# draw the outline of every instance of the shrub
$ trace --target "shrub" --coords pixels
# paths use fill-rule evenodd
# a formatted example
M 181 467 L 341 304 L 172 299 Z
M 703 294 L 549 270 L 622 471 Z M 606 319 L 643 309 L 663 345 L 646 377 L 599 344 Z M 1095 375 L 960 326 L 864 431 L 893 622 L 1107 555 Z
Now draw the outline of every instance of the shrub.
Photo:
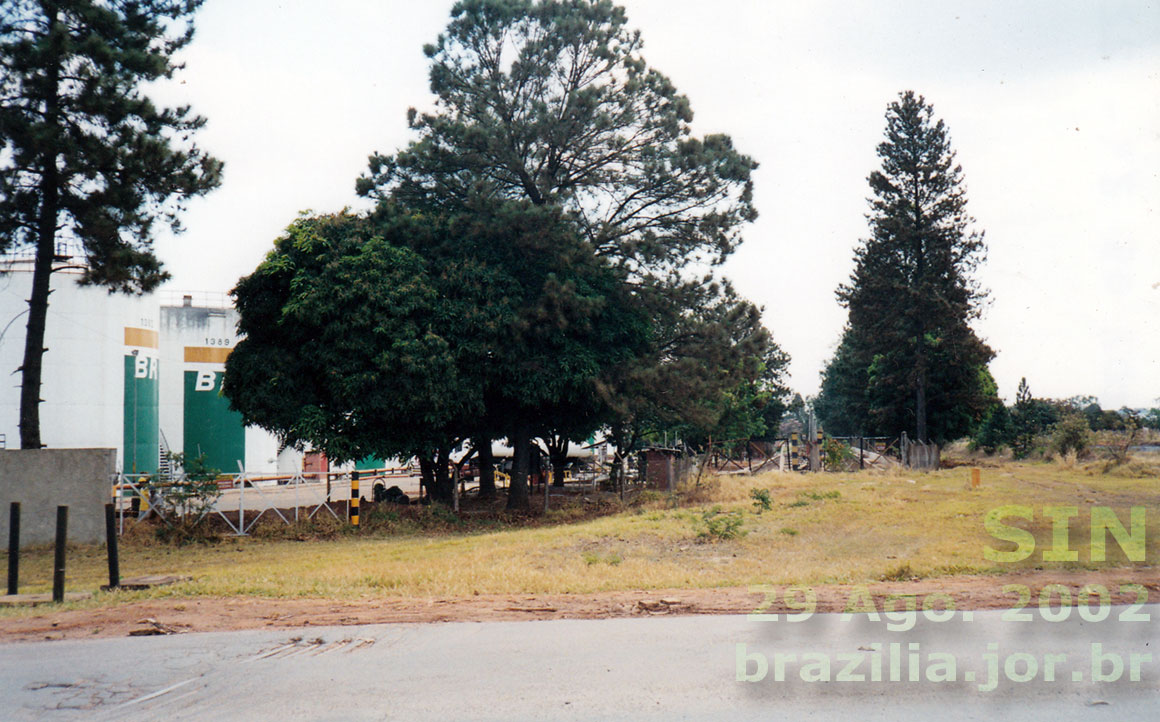
M 170 457 L 174 468 L 181 468 L 183 473 L 154 496 L 155 509 L 163 522 L 157 529 L 157 536 L 164 541 L 182 544 L 198 541 L 207 542 L 216 540 L 217 536 L 209 523 L 208 516 L 221 493 L 217 480 L 220 470 L 207 466 L 204 454 L 192 458 L 180 453 L 170 453 Z
M 703 512 L 700 521 L 705 527 L 698 536 L 712 541 L 733 539 L 745 536 L 749 531 L 742 529 L 743 517 L 740 511 L 723 512 L 720 506 L 715 506 L 711 509 Z
M 1077 457 L 1081 457 L 1087 452 L 1091 439 L 1091 432 L 1086 418 L 1078 414 L 1073 414 L 1065 417 L 1054 426 L 1051 439 L 1051 447 L 1054 452 L 1062 456 L 1066 456 L 1070 453 L 1074 453 Z
M 855 458 L 852 448 L 845 443 L 827 436 L 822 442 L 821 451 L 822 460 L 824 467 L 829 470 L 841 470 L 852 464 Z
M 1011 413 L 1001 402 L 991 408 L 971 440 L 971 449 L 982 449 L 987 455 L 992 455 L 1006 446 L 1013 445 L 1016 440 L 1016 432 Z
M 753 488 L 750 491 L 750 495 L 753 500 L 753 504 L 758 514 L 772 509 L 772 501 L 771 499 L 769 489 Z

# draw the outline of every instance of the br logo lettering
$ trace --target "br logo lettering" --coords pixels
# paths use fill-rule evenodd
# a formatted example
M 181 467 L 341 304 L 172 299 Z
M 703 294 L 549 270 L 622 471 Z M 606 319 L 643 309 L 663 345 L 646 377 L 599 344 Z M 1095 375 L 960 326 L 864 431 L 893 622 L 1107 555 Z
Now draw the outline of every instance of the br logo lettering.
M 139 379 L 151 379 L 156 380 L 158 376 L 158 369 L 159 363 L 157 358 L 138 355 L 134 357 L 135 362 L 134 367 L 134 378 Z
M 215 390 L 216 382 L 216 374 L 212 371 L 197 371 L 197 375 L 195 383 L 194 390 L 200 392 L 211 392 Z

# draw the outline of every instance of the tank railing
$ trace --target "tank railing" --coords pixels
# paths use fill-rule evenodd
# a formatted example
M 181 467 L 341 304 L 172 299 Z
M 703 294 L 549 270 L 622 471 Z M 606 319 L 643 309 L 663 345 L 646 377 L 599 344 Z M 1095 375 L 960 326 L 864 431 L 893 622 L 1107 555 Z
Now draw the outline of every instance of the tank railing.
M 190 306 L 201 308 L 228 309 L 235 307 L 229 293 L 222 292 L 163 289 L 157 292 L 157 296 L 162 306 L 185 306 L 185 300 L 188 296 Z

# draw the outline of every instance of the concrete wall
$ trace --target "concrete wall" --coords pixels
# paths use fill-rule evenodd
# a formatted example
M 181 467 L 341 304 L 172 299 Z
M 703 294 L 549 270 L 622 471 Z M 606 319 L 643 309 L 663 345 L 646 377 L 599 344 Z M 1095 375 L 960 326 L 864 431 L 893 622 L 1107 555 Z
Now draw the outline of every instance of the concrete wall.
M 44 449 L 38 450 L 0 450 L 0 544 L 7 545 L 10 502 L 21 502 L 21 546 L 51 544 L 55 538 L 56 509 L 58 505 L 69 505 L 68 540 L 74 543 L 99 543 L 105 539 L 104 504 L 111 501 L 112 476 L 116 469 L 117 449 Z

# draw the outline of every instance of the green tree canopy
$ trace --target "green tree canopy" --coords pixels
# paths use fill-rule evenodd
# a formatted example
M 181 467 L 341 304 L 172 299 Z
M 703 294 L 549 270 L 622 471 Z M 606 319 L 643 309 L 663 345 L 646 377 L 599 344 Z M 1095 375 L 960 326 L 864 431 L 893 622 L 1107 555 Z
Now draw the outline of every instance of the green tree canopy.
M 254 273 L 240 280 L 233 293 L 240 316 L 239 331 L 244 336 L 227 360 L 225 392 L 247 423 L 267 428 L 288 445 L 311 445 L 339 462 L 375 457 L 409 456 L 438 441 L 438 435 L 457 415 L 482 408 L 479 396 L 472 397 L 458 381 L 456 360 L 443 331 L 441 300 L 422 258 L 411 250 L 393 245 L 381 236 L 370 236 L 368 224 L 354 216 L 343 214 L 297 220 Z
M 631 450 L 639 439 L 666 433 L 698 446 L 710 437 L 732 440 L 761 436 L 767 432 L 766 413 L 780 417 L 788 392 L 782 382 L 789 357 L 777 346 L 768 330 L 761 324 L 761 310 L 737 295 L 729 285 L 707 281 L 680 286 L 682 302 L 673 305 L 664 293 L 649 315 L 657 322 L 650 346 L 633 363 L 626 366 L 617 381 L 618 416 L 613 428 L 616 444 L 625 451 Z
M 852 418 L 863 417 L 876 433 L 892 434 L 912 428 L 917 439 L 942 441 L 968 434 L 996 399 L 994 383 L 985 367 L 995 353 L 969 327 L 985 297 L 972 275 L 985 256 L 983 234 L 973 231 L 974 219 L 967 214 L 962 169 L 956 162 L 945 125 L 921 96 L 906 90 L 887 108 L 885 140 L 877 147 L 882 167 L 870 174 L 870 235 L 855 251 L 855 269 L 849 284 L 838 288 L 838 298 L 849 310 L 849 321 L 839 352 L 824 374 L 823 392 L 830 392 L 822 405 L 829 413 L 849 407 Z
M 693 279 L 728 256 L 739 241 L 742 225 L 754 219 L 751 174 L 758 164 L 735 149 L 728 135 L 693 136 L 691 106 L 668 79 L 644 62 L 640 34 L 627 29 L 625 11 L 606 0 L 463 0 L 454 6 L 448 28 L 424 51 L 431 60 L 430 86 L 437 99 L 433 112 L 408 114 L 417 139 L 395 154 L 371 156 L 369 171 L 356 184 L 360 194 L 426 211 L 459 214 L 480 204 L 518 201 L 556 210 L 572 225 L 587 251 L 618 271 L 620 288 L 613 297 L 646 313 L 651 331 L 640 336 L 644 349 L 632 361 L 616 365 L 611 385 L 601 384 L 616 416 L 613 427 L 638 429 L 655 426 L 644 418 L 675 417 L 679 408 L 694 414 L 693 424 L 712 424 L 724 414 L 726 388 L 737 397 L 747 378 L 736 367 L 743 362 L 779 379 L 785 359 L 762 328 L 759 343 L 736 342 L 752 333 L 756 309 L 733 298 L 727 302 L 744 322 L 737 339 L 722 331 L 717 283 Z M 564 437 L 582 438 L 582 428 L 609 422 L 607 401 L 557 414 L 549 424 L 526 414 L 558 450 Z M 536 407 L 541 385 L 522 383 L 535 375 L 519 375 L 505 393 L 529 394 L 528 398 L 493 397 L 488 408 Z M 776 384 L 767 383 L 749 407 L 767 399 Z M 755 354 L 748 363 L 737 360 L 747 349 Z M 522 484 L 518 468 L 512 483 L 517 490 Z M 525 261 L 511 257 L 514 270 Z
M 220 183 L 221 163 L 194 146 L 190 138 L 206 122 L 187 108 L 159 108 L 142 92 L 142 85 L 171 76 L 178 68 L 171 56 L 192 38 L 191 16 L 202 0 L 8 0 L 0 9 L 0 254 L 31 246 L 36 253 L 23 365 L 20 422 L 22 448 L 41 448 L 39 402 L 50 280 L 59 243 L 79 245 L 85 267 L 83 282 L 128 292 L 150 291 L 169 276 L 151 249 L 157 224 L 179 230 L 183 200 L 209 191 Z
M 610 257 L 639 273 L 660 275 L 696 260 L 720 262 L 739 241 L 739 226 L 755 217 L 750 176 L 757 163 L 736 151 L 728 135 L 693 136 L 688 125 L 693 117 L 689 102 L 664 75 L 648 67 L 641 55 L 641 34 L 627 30 L 625 11 L 606 0 L 462 0 L 453 7 L 451 22 L 437 41 L 424 49 L 431 61 L 430 86 L 437 99 L 435 112 L 409 115 L 418 139 L 393 156 L 372 155 L 369 173 L 357 183 L 360 193 L 420 205 L 467 204 L 473 195 L 526 200 L 538 205 L 555 205 L 567 210 L 598 255 Z
M 470 437 L 526 439 L 565 424 L 572 434 L 589 435 L 607 419 L 606 378 L 612 368 L 631 359 L 648 337 L 648 319 L 624 299 L 623 273 L 597 257 L 556 209 L 511 202 L 474 207 L 470 213 L 446 214 L 413 211 L 394 204 L 381 205 L 371 216 L 340 215 L 304 218 L 293 224 L 261 266 L 234 289 L 243 338 L 227 361 L 226 394 L 246 420 L 275 432 L 287 443 L 310 444 L 337 460 L 417 456 L 439 473 L 431 485 L 434 497 L 449 501 L 451 490 L 445 471 L 449 450 Z M 514 489 L 509 504 L 518 508 L 526 504 L 526 490 Z

